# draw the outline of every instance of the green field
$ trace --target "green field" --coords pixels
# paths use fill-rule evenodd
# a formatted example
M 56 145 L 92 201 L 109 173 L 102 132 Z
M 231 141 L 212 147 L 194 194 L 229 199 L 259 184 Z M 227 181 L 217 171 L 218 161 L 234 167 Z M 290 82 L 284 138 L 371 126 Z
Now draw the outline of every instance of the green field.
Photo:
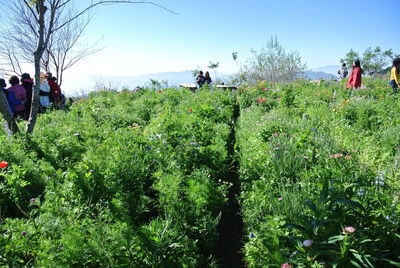
M 133 92 L 101 91 L 74 103 L 68 111 L 54 111 L 41 115 L 32 135 L 21 134 L 11 138 L 1 133 L 0 160 L 9 163 L 0 170 L 0 265 L 12 267 L 26 266 L 45 267 L 217 267 L 229 261 L 230 256 L 222 256 L 220 248 L 226 238 L 221 222 L 232 209 L 232 203 L 237 203 L 243 224 L 238 240 L 241 248 L 240 256 L 247 267 L 280 267 L 284 264 L 300 267 L 400 267 L 399 215 L 400 211 L 400 98 L 392 95 L 385 81 L 366 80 L 366 89 L 350 92 L 340 83 L 326 83 L 318 84 L 301 81 L 290 84 L 271 84 L 262 81 L 252 86 L 242 86 L 235 92 L 204 88 L 195 93 L 185 90 L 171 89 Z

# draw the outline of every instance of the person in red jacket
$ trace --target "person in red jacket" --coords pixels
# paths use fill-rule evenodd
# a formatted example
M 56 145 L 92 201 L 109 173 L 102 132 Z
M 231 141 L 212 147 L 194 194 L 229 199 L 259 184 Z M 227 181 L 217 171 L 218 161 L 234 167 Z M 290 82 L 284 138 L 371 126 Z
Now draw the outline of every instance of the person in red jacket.
M 48 85 L 49 83 L 51 95 L 50 96 L 50 101 L 53 102 L 56 108 L 60 108 L 59 107 L 61 103 L 61 91 L 59 86 L 56 81 L 57 79 L 51 75 L 53 74 L 49 72 L 47 74 Z
M 353 66 L 351 74 L 348 81 L 346 85 L 346 88 L 350 88 L 353 89 L 353 88 L 357 89 L 361 87 L 361 82 L 363 70 L 361 69 L 360 62 L 359 60 L 355 60 L 353 63 Z

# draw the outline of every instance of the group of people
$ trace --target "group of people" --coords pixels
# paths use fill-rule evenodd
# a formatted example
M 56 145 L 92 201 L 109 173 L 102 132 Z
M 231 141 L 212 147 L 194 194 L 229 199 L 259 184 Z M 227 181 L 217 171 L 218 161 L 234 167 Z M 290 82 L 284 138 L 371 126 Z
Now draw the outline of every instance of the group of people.
M 206 84 L 211 85 L 212 81 L 212 80 L 208 71 L 207 71 L 204 76 L 202 71 L 199 71 L 199 73 L 196 78 L 196 82 L 198 86 L 198 88 L 200 88 L 204 85 Z
M 346 87 L 347 88 L 354 89 L 352 88 L 357 89 L 361 87 L 361 80 L 363 71 L 359 60 L 355 60 L 352 67 L 352 71 L 347 82 Z M 341 67 L 338 71 L 339 79 L 341 80 L 346 78 L 348 74 L 348 70 L 345 63 L 343 63 Z
M 357 89 L 361 87 L 361 79 L 363 71 L 359 60 L 355 60 L 353 63 L 352 70 L 345 88 Z M 397 90 L 399 86 L 400 78 L 400 58 L 395 58 L 393 61 L 390 73 L 390 78 L 389 83 L 391 86 L 393 90 L 393 94 L 397 94 Z M 342 79 L 346 78 L 348 74 L 348 71 L 344 62 L 338 72 L 339 78 Z
M 0 89 L 6 96 L 11 114 L 15 117 L 19 117 L 23 119 L 28 120 L 31 109 L 33 90 L 34 81 L 28 73 L 23 73 L 20 79 L 14 75 L 9 78 L 9 87 L 7 87 L 6 81 L 0 78 Z M 57 79 L 49 72 L 45 74 L 41 72 L 40 77 L 39 106 L 39 112 L 45 112 L 48 107 L 53 104 L 55 108 L 60 108 L 63 101 L 60 86 L 56 83 Z

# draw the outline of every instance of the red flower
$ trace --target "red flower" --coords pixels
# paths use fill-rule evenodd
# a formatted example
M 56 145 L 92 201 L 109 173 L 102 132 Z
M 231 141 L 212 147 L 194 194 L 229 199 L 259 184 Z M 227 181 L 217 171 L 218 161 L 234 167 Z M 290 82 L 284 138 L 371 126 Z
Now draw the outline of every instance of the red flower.
M 189 108 L 188 111 L 191 112 L 193 111 L 192 108 Z
M 4 169 L 4 168 L 8 167 L 8 162 L 4 161 L 1 161 L 0 164 L 0 168 Z
M 263 102 L 265 102 L 268 101 L 264 98 L 260 98 L 256 100 L 261 103 Z

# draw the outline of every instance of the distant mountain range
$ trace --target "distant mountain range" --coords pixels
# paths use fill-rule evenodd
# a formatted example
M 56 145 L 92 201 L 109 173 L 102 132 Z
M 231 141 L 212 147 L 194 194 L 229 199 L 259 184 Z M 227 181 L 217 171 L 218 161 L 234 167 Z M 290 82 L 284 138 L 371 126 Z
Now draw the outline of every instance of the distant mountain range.
M 117 88 L 121 88 L 125 86 L 132 89 L 138 86 L 144 86 L 150 82 L 150 78 L 159 82 L 167 80 L 168 86 L 177 86 L 180 84 L 194 84 L 195 82 L 190 69 L 185 71 L 175 72 L 168 72 L 152 73 L 135 76 L 87 76 L 74 79 L 75 81 L 79 81 L 79 86 L 81 87 L 94 89 L 93 87 L 103 86 Z M 315 80 L 321 79 L 328 80 L 337 78 L 336 72 L 341 67 L 337 65 L 333 65 L 329 66 L 321 67 L 305 71 L 304 76 L 306 79 Z M 79 92 L 78 84 L 74 84 L 71 80 L 65 82 L 64 87 L 68 93 L 73 94 L 73 92 Z M 219 80 L 228 80 L 230 75 L 224 74 L 217 72 L 218 73 L 211 72 L 212 79 L 215 80 L 215 74 Z M 70 90 L 74 88 L 78 90 Z
M 330 66 L 325 66 L 311 69 L 304 72 L 305 77 L 311 80 L 317 80 L 322 79 L 326 80 L 335 79 L 338 77 L 337 72 L 340 68 L 340 66 L 338 65 L 328 65 Z
M 340 68 L 340 66 L 338 65 L 327 65 L 329 66 L 325 66 L 313 68 L 312 67 L 311 71 L 318 72 L 322 72 L 335 75 L 336 77 L 337 73 L 337 72 Z
M 118 77 L 116 78 L 121 81 L 122 84 L 131 87 L 142 86 L 149 82 L 151 78 L 152 79 L 161 82 L 162 80 L 167 81 L 169 85 L 189 84 L 195 82 L 191 70 L 176 72 L 165 72 L 144 74 L 142 75 L 130 77 L 126 76 Z M 338 75 L 334 75 L 341 66 L 332 65 L 330 66 L 321 67 L 305 71 L 305 77 L 311 80 L 322 79 L 335 79 Z M 218 73 L 210 72 L 211 76 L 214 81 L 217 75 L 217 79 L 223 80 L 227 80 L 230 75 L 225 74 L 217 72 Z
M 146 74 L 132 77 L 119 77 L 119 79 L 123 81 L 128 85 L 135 85 L 142 86 L 150 81 L 150 79 L 161 81 L 163 80 L 168 81 L 168 85 L 177 85 L 183 83 L 187 84 L 194 83 L 194 79 L 192 75 L 192 71 L 186 70 L 187 71 L 175 72 L 166 72 Z M 321 67 L 305 71 L 304 76 L 308 79 L 312 80 L 323 79 L 328 80 L 337 78 L 337 75 L 335 75 L 340 66 L 332 65 L 331 66 Z M 217 79 L 228 80 L 229 75 L 224 74 L 217 72 Z M 211 73 L 212 79 L 216 80 L 214 72 Z

